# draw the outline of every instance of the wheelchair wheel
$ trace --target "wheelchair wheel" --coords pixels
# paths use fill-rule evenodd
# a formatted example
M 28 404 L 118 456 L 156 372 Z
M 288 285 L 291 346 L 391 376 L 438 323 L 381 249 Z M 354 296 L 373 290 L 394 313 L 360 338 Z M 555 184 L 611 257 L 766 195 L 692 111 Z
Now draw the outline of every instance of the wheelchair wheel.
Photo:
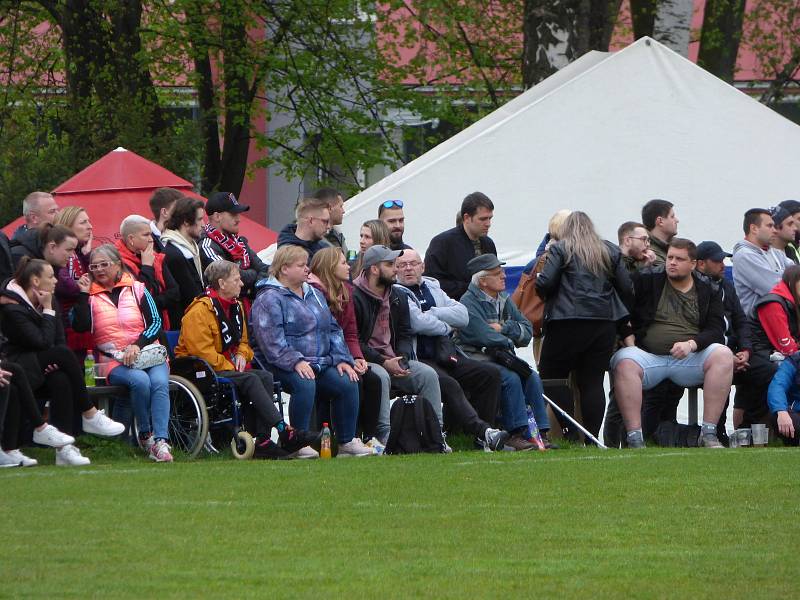
M 231 448 L 233 455 L 236 459 L 243 460 L 250 459 L 254 455 L 255 447 L 255 443 L 251 434 L 246 431 L 238 431 L 231 440 Z
M 187 454 L 189 458 L 195 458 L 202 448 L 208 435 L 209 419 L 203 397 L 194 384 L 185 378 L 177 375 L 169 375 L 170 384 L 169 388 L 170 402 L 169 435 L 171 444 Z

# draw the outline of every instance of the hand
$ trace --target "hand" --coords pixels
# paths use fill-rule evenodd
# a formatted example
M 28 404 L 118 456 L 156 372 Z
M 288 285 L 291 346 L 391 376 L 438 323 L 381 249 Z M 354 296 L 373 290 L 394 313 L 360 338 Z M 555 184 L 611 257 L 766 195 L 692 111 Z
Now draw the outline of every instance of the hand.
M 502 331 L 502 326 L 498 323 L 488 323 L 489 327 L 493 329 L 495 331 L 499 333 Z
M 777 414 L 777 420 L 778 430 L 781 435 L 790 439 L 794 437 L 795 431 L 793 421 L 791 417 L 787 411 L 779 411 Z
M 410 371 L 402 368 L 399 363 L 404 357 L 396 357 L 386 360 L 383 364 L 383 366 L 389 374 L 393 376 L 400 377 L 406 376 L 410 374 Z
M 154 262 L 155 252 L 153 246 L 153 241 L 151 237 L 149 244 L 145 249 L 141 251 L 141 259 L 142 265 L 149 266 L 153 266 Z
M 651 248 L 647 248 L 644 253 L 641 262 L 643 266 L 649 266 L 653 264 L 656 259 L 655 253 Z
M 122 361 L 125 366 L 130 367 L 133 365 L 140 352 L 140 348 L 135 344 L 131 344 L 126 348 L 124 352 Z
M 625 347 L 631 347 L 635 346 L 635 335 L 631 334 L 627 336 L 622 340 L 622 345 Z
M 734 372 L 746 371 L 749 367 L 749 359 L 750 355 L 749 351 L 746 350 L 739 352 L 734 355 Z
M 11 378 L 13 374 L 10 372 L 0 368 L 0 387 L 4 387 L 9 385 Z
M 93 232 L 91 232 L 89 238 L 82 248 L 81 253 L 86 256 L 90 254 L 92 250 L 93 238 Z
M 34 294 L 40 306 L 44 309 L 52 310 L 52 302 L 53 296 L 52 292 L 44 292 L 34 288 Z
M 690 340 L 691 341 L 680 342 L 676 342 L 672 347 L 670 351 L 671 356 L 679 360 L 687 357 L 696 347 L 694 343 Z
M 305 360 L 301 360 L 295 365 L 294 370 L 301 378 L 306 379 L 310 379 L 312 380 L 316 378 L 315 372 L 309 363 Z
M 77 282 L 80 292 L 84 293 L 88 293 L 90 289 L 91 283 L 91 277 L 87 274 L 83 274 Z
M 58 370 L 59 366 L 56 364 L 49 364 L 45 366 L 44 370 L 44 374 L 46 375 L 54 372 Z
M 342 362 L 337 365 L 337 370 L 340 376 L 347 375 L 351 381 L 356 382 L 358 381 L 358 375 L 354 369 L 348 363 Z
M 355 359 L 354 369 L 359 375 L 363 375 L 369 369 L 368 364 L 366 360 L 362 358 Z
M 247 362 L 244 356 L 240 354 L 236 354 L 233 358 L 233 363 L 235 370 L 239 372 L 243 372 L 246 368 Z

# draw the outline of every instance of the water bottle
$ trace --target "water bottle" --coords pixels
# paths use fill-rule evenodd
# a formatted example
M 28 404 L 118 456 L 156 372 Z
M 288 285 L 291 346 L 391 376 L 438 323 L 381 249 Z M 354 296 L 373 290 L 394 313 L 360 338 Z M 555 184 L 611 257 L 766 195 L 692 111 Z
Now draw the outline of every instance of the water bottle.
M 85 357 L 84 366 L 85 385 L 88 387 L 95 387 L 95 359 L 92 352 L 90 350 Z
M 326 421 L 323 426 L 321 437 L 320 458 L 323 459 L 329 459 L 332 457 L 331 450 L 331 432 L 329 428 L 329 425 Z
M 537 445 L 537 449 L 542 451 L 546 449 L 539 430 L 538 426 L 532 410 L 529 406 L 527 408 L 529 439 Z

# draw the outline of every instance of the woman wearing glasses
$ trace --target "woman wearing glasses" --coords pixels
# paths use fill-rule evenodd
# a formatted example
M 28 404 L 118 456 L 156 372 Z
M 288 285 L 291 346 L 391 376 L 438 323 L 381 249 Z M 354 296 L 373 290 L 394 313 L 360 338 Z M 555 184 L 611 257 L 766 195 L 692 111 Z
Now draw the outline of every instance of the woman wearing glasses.
M 82 293 L 74 308 L 73 325 L 76 331 L 92 331 L 95 344 L 99 351 L 98 362 L 103 365 L 109 384 L 128 387 L 139 431 L 139 445 L 155 462 L 172 462 L 171 450 L 168 444 L 169 394 L 169 371 L 166 361 L 146 368 L 136 368 L 136 361 L 142 349 L 151 344 L 157 344 L 162 322 L 154 300 L 143 284 L 137 281 L 123 268 L 121 256 L 113 245 L 105 244 L 91 252 L 89 267 L 90 275 L 78 281 Z
M 65 344 L 64 328 L 53 296 L 57 280 L 52 266 L 47 261 L 22 257 L 13 279 L 9 280 L 1 294 L 2 330 L 9 340 L 6 349 L 9 359 L 23 366 L 32 391 L 43 391 L 50 402 L 50 420 L 57 429 L 71 437 L 77 433 L 74 425 L 78 412 L 82 417 L 83 432 L 104 436 L 114 436 L 124 432 L 124 426 L 109 419 L 90 402 L 86 388 L 83 369 L 75 355 Z M 56 449 L 56 465 L 85 465 L 91 462 L 70 442 Z

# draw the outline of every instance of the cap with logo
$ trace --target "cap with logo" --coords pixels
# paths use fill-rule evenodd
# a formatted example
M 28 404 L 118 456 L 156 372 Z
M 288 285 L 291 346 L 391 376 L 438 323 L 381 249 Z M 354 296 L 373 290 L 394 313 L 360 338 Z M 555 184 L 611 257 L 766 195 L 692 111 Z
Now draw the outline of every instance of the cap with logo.
M 484 254 L 471 259 L 467 264 L 467 268 L 470 275 L 473 275 L 481 271 L 494 269 L 494 268 L 505 265 L 506 263 L 500 261 L 496 255 L 492 254 Z
M 206 204 L 205 210 L 208 215 L 221 212 L 240 213 L 245 212 L 250 210 L 250 206 L 239 203 L 235 195 L 230 192 L 216 192 L 211 196 Z

